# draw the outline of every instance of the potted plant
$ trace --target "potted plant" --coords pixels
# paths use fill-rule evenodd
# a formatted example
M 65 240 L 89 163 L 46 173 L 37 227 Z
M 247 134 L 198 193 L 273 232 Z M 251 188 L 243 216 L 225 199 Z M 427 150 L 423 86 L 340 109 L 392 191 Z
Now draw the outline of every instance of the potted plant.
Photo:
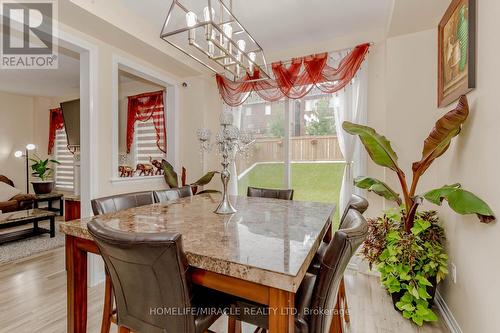
M 377 164 L 395 172 L 399 181 L 403 197 L 380 180 L 369 177 L 357 177 L 354 182 L 357 187 L 371 191 L 396 204 L 397 209 L 386 211 L 382 217 L 369 220 L 369 235 L 363 246 L 362 252 L 370 265 L 375 265 L 381 276 L 382 284 L 392 296 L 396 308 L 402 312 L 403 316 L 420 325 L 427 321 L 434 321 L 438 318 L 431 309 L 431 302 L 437 285 L 447 274 L 447 255 L 444 247 L 445 235 L 435 211 L 420 212 L 419 208 L 424 199 L 434 204 L 441 205 L 443 200 L 447 201 L 450 207 L 459 214 L 476 214 L 481 222 L 488 223 L 496 219 L 488 204 L 472 193 L 463 189 L 460 184 L 446 185 L 420 194 L 416 193 L 419 180 L 433 162 L 447 151 L 453 138 L 458 135 L 469 114 L 468 102 L 465 96 L 461 96 L 457 107 L 439 119 L 425 141 L 421 160 L 412 164 L 413 177 L 409 187 L 405 174 L 398 165 L 398 157 L 388 140 L 370 127 L 348 122 L 343 122 L 343 127 L 346 132 L 359 137 L 372 160 Z
M 167 161 L 163 159 L 161 163 L 162 168 L 164 172 L 164 177 L 165 181 L 170 188 L 180 188 L 179 184 L 178 175 L 175 171 L 172 165 Z M 190 184 L 192 191 L 194 195 L 198 194 L 209 193 L 220 193 L 220 191 L 214 190 L 205 190 L 198 192 L 198 187 L 206 185 L 212 180 L 215 174 L 220 173 L 217 171 L 208 171 L 205 175 L 195 182 Z M 187 184 L 186 180 L 187 178 L 186 170 L 183 166 L 181 177 L 181 186 L 186 186 Z
M 31 181 L 34 190 L 36 194 L 46 194 L 52 192 L 54 185 L 54 179 L 49 179 L 53 173 L 53 169 L 49 167 L 49 163 L 61 164 L 57 160 L 49 159 L 44 160 L 35 154 L 34 157 L 29 159 L 34 163 L 31 166 L 32 171 L 32 175 L 40 179 Z

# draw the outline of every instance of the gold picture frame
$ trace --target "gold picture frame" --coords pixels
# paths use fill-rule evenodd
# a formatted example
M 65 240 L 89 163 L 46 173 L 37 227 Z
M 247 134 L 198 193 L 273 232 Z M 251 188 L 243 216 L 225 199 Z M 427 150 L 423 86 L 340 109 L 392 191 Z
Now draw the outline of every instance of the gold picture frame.
M 438 107 L 444 107 L 457 100 L 460 96 L 469 92 L 476 87 L 476 0 L 453 0 L 439 24 L 438 33 Z

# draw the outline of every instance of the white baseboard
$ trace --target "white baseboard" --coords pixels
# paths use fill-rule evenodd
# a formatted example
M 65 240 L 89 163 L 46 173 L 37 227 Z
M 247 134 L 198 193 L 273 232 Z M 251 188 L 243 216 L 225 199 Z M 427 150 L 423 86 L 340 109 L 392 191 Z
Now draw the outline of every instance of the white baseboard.
M 452 333 L 463 333 L 463 332 L 458 323 L 454 317 L 451 311 L 444 300 L 439 292 L 439 290 L 436 291 L 435 299 L 434 301 L 446 325 L 450 331 Z

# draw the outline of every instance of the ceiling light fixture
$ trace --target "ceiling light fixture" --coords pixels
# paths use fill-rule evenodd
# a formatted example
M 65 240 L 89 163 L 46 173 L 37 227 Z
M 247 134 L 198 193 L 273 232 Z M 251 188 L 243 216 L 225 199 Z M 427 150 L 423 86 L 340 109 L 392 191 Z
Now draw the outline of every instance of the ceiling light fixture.
M 225 5 L 225 0 L 210 0 L 196 1 L 172 0 L 161 34 L 161 38 L 176 48 L 214 72 L 220 74 L 233 81 L 240 79 L 247 74 L 253 75 L 255 70 L 260 71 L 259 79 L 269 79 L 270 77 L 267 71 L 267 65 L 263 50 L 260 46 L 232 14 L 232 0 L 229 0 L 229 7 Z

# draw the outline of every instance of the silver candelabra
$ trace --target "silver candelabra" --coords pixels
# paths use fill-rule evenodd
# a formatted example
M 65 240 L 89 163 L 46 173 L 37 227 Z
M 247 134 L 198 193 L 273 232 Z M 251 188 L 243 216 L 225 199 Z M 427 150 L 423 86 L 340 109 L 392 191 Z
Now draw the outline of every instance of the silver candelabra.
M 227 188 L 231 175 L 229 170 L 229 166 L 235 159 L 237 154 L 246 154 L 250 146 L 254 141 L 252 134 L 240 130 L 233 125 L 233 114 L 229 111 L 223 111 L 220 116 L 220 123 L 221 127 L 216 136 L 216 144 L 219 152 L 222 158 L 221 163 L 222 166 L 221 179 L 223 186 L 222 200 L 214 212 L 218 214 L 232 214 L 236 212 L 229 199 Z M 197 131 L 198 140 L 200 141 L 200 147 L 202 152 L 207 151 L 211 151 L 212 146 L 211 141 L 211 130 L 204 128 Z

